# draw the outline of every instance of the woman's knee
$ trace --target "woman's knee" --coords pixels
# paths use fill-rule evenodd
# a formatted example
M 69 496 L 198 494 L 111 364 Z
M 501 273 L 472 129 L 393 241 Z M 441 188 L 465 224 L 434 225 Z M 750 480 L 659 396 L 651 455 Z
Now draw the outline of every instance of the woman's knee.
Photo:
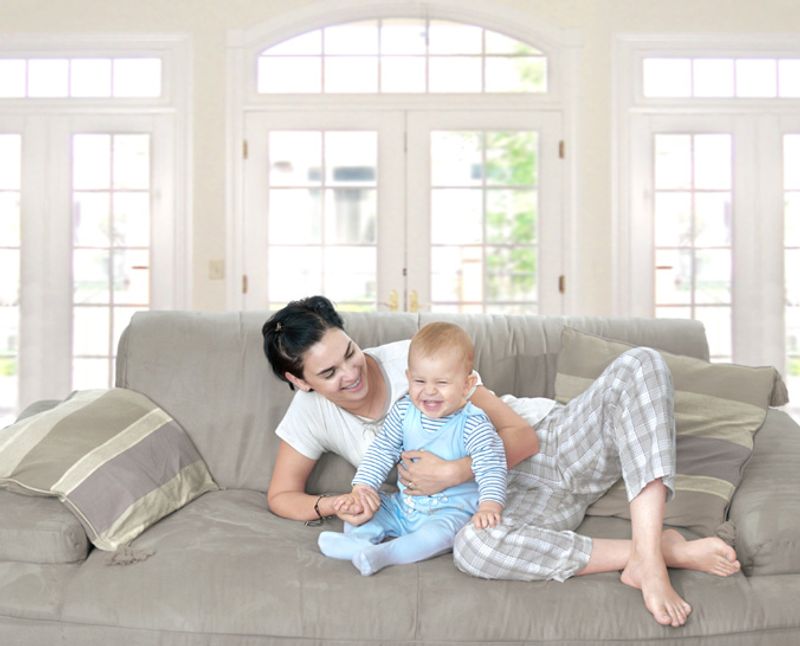
M 499 541 L 493 538 L 487 529 L 478 529 L 470 522 L 461 529 L 455 537 L 453 545 L 453 553 L 454 563 L 459 570 L 470 575 L 483 578 L 496 578 L 491 576 L 488 567 L 488 557 L 499 545 Z

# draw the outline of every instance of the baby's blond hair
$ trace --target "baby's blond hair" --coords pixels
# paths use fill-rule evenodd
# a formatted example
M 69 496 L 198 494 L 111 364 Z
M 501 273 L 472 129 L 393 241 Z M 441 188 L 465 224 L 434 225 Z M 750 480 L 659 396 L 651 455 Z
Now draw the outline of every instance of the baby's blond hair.
M 466 373 L 471 373 L 473 369 L 474 353 L 473 342 L 467 333 L 460 327 L 454 324 L 446 322 L 432 322 L 422 327 L 412 338 L 409 353 L 409 361 L 415 356 L 432 357 L 444 351 L 456 354 L 463 365 Z

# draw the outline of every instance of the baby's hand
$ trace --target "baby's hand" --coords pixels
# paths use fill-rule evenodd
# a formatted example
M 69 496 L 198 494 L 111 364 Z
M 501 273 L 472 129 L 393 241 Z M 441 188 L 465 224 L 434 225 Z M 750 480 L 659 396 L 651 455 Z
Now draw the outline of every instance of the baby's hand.
M 366 510 L 370 511 L 372 516 L 380 508 L 380 497 L 377 491 L 371 487 L 365 485 L 355 484 L 353 488 L 351 495 L 355 497 Z
M 472 523 L 476 529 L 483 529 L 491 527 L 495 527 L 501 522 L 503 506 L 499 503 L 494 501 L 485 501 L 480 503 L 478 509 L 472 518 Z

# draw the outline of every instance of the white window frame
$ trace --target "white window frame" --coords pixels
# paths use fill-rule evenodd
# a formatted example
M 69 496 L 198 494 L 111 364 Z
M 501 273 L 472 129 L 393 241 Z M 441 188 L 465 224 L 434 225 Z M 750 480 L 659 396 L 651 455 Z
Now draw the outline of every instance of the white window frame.
M 151 304 L 161 309 L 188 309 L 191 304 L 192 265 L 191 252 L 191 118 L 190 45 L 188 36 L 177 34 L 158 35 L 116 34 L 87 35 L 69 34 L 44 34 L 40 35 L 8 35 L 0 43 L 0 55 L 7 58 L 152 57 L 162 59 L 162 95 L 154 98 L 83 98 L 73 97 L 41 98 L 0 98 L 0 117 L 23 135 L 23 175 L 37 183 L 42 175 L 30 166 L 32 159 L 69 168 L 71 161 L 65 150 L 45 150 L 43 137 L 63 138 L 74 124 L 92 123 L 91 128 L 105 128 L 112 132 L 143 119 L 151 122 L 153 135 L 159 138 L 165 148 L 152 162 L 167 174 L 164 189 L 153 196 L 157 211 L 166 217 L 153 222 L 151 249 L 153 255 L 151 285 Z M 42 398 L 63 397 L 70 387 L 71 320 L 51 319 L 45 314 L 51 306 L 61 313 L 72 310 L 72 287 L 61 280 L 47 266 L 71 266 L 71 247 L 55 246 L 54 240 L 69 240 L 69 222 L 49 222 L 46 215 L 48 195 L 56 195 L 69 203 L 69 185 L 59 185 L 23 190 L 22 207 L 29 214 L 23 247 L 31 253 L 33 260 L 22 265 L 39 264 L 50 277 L 46 284 L 31 282 L 31 277 L 23 271 L 21 278 L 23 288 L 21 326 L 31 338 L 48 339 L 47 343 L 27 344 L 25 354 L 20 354 L 19 394 L 21 406 Z M 56 354 L 47 350 L 57 348 Z
M 410 4 L 393 0 L 329 0 L 323 3 L 297 9 L 248 29 L 230 31 L 228 37 L 227 76 L 227 189 L 226 218 L 228 271 L 226 277 L 226 304 L 228 309 L 236 310 L 245 308 L 246 296 L 243 292 L 245 207 L 243 150 L 246 114 L 252 111 L 294 111 L 320 108 L 324 104 L 328 109 L 423 110 L 437 107 L 437 97 L 429 94 L 415 95 L 362 94 L 346 95 L 274 95 L 257 93 L 255 62 L 260 52 L 266 48 L 303 33 L 331 25 L 369 19 L 402 17 L 439 19 L 471 24 L 497 31 L 533 45 L 548 58 L 548 91 L 540 94 L 464 94 L 463 104 L 502 111 L 509 108 L 556 111 L 560 113 L 568 153 L 565 157 L 562 189 L 564 214 L 562 264 L 564 274 L 578 276 L 575 232 L 579 198 L 575 180 L 578 163 L 577 147 L 568 145 L 577 140 L 577 84 L 581 40 L 576 32 L 533 23 L 529 15 L 487 0 L 475 0 L 463 5 L 446 0 L 426 0 Z M 564 312 L 572 312 L 582 299 L 577 288 L 566 291 L 563 303 Z M 452 94 L 446 99 L 438 99 L 438 105 L 452 107 Z

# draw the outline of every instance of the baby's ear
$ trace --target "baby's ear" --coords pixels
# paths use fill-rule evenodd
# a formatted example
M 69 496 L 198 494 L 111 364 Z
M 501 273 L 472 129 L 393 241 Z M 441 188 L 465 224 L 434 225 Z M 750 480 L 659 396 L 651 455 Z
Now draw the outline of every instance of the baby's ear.
M 478 383 L 478 377 L 475 371 L 473 369 L 467 377 L 466 382 L 466 392 L 470 393 L 470 397 L 472 392 L 476 387 Z

